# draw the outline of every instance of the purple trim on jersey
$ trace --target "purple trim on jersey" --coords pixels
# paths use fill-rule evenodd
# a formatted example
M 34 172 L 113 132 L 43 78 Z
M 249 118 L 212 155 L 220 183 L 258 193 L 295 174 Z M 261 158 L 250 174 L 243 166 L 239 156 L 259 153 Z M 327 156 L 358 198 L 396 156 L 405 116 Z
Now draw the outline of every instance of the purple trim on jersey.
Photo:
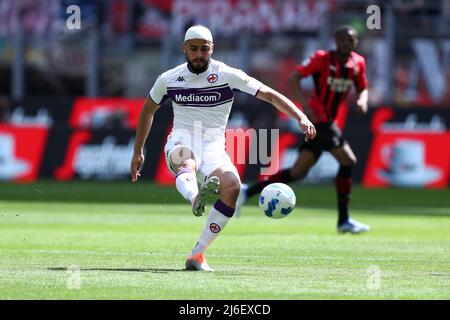
M 183 106 L 194 107 L 213 107 L 227 103 L 233 101 L 234 97 L 234 93 L 231 89 L 228 84 L 218 86 L 201 88 L 192 88 L 170 87 L 167 88 L 167 94 L 171 100 L 178 104 Z
M 228 217 L 232 217 L 235 211 L 235 208 L 232 208 L 228 206 L 219 199 L 218 199 L 214 205 L 214 208 L 219 212 Z

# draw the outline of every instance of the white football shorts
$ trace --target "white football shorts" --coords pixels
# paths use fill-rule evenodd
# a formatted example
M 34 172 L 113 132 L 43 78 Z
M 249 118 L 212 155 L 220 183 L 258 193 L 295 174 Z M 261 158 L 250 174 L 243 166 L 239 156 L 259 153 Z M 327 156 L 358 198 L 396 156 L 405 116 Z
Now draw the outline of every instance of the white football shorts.
M 175 162 L 181 155 L 176 153 L 181 151 L 180 147 L 185 147 L 192 151 L 197 165 L 197 179 L 199 183 L 204 182 L 209 175 L 220 166 L 234 173 L 238 180 L 241 181 L 237 170 L 226 151 L 225 146 L 225 140 L 218 140 L 206 141 L 201 139 L 194 139 L 194 135 L 180 134 L 173 132 L 168 137 L 164 149 L 167 166 L 174 175 L 175 173 L 170 160 L 171 156 Z

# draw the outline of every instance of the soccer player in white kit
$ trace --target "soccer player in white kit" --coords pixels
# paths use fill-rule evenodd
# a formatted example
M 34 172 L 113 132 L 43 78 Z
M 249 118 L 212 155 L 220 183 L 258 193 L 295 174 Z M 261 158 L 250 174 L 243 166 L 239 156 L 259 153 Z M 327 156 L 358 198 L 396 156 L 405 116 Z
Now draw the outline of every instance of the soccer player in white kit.
M 174 115 L 173 128 L 168 137 L 164 150 L 168 167 L 175 175 L 176 188 L 185 199 L 191 203 L 194 215 L 199 216 L 204 214 L 206 204 L 212 195 L 217 194 L 219 198 L 209 212 L 206 225 L 186 262 L 186 270 L 212 271 L 205 259 L 205 251 L 216 238 L 234 214 L 236 202 L 240 191 L 240 179 L 237 171 L 225 149 L 225 131 L 232 104 L 235 90 L 245 92 L 272 104 L 278 109 L 297 120 L 300 128 L 305 134 L 305 140 L 313 139 L 316 134 L 315 127 L 301 111 L 289 99 L 238 69 L 234 69 L 221 62 L 211 59 L 213 51 L 213 38 L 209 29 L 200 25 L 189 27 L 185 34 L 183 49 L 187 62 L 163 73 L 156 80 L 142 108 L 137 128 L 134 152 L 131 163 L 131 181 L 136 182 L 139 176 L 139 172 L 144 162 L 143 148 L 153 121 L 154 114 L 167 98 L 172 100 Z M 200 188 L 197 181 L 201 182 Z

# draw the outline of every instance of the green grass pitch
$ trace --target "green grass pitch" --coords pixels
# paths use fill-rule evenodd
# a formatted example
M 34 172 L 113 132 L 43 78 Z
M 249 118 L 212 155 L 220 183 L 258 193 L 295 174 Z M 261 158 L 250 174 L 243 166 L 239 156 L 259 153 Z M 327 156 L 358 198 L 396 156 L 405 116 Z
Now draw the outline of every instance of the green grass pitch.
M 355 186 L 352 202 L 352 216 L 370 225 L 372 229 L 364 235 L 338 235 L 335 228 L 336 216 L 334 187 L 296 187 L 297 207 L 288 218 L 280 220 L 267 219 L 257 207 L 255 199 L 243 209 L 242 217 L 231 221 L 208 251 L 208 263 L 216 270 L 213 274 L 183 271 L 185 259 L 198 237 L 206 221 L 205 217 L 195 218 L 174 188 L 159 187 L 146 183 L 65 183 L 42 182 L 31 185 L 0 184 L 0 299 L 450 299 L 450 190 L 390 189 L 365 189 Z

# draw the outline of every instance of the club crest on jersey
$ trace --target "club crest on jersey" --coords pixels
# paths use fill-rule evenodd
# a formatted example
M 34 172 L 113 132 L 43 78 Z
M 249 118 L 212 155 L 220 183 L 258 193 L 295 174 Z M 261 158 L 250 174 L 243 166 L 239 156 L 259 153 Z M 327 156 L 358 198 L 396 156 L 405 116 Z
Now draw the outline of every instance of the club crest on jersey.
M 208 82 L 211 83 L 215 83 L 218 79 L 218 75 L 216 74 L 209 74 L 207 78 Z

